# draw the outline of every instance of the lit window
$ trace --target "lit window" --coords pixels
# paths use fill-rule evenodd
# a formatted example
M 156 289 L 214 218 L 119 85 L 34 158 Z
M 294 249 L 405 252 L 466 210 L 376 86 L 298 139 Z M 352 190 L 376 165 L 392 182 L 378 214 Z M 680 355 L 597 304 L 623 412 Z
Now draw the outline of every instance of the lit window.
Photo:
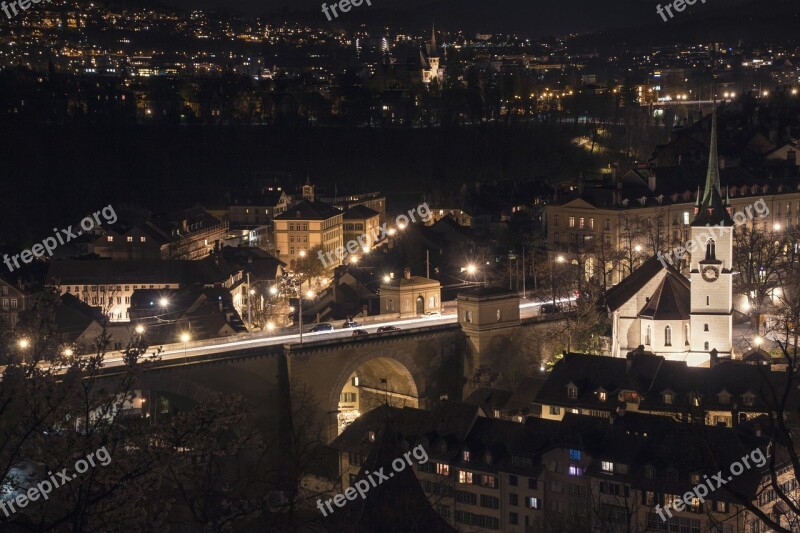
M 113 242 L 113 236 L 109 236 L 111 235 L 107 236 L 107 242 Z
M 580 217 L 579 220 L 579 228 L 582 229 L 583 229 L 585 225 L 585 221 L 584 217 Z
M 141 236 L 140 238 L 140 242 L 146 242 L 146 238 L 145 236 Z
M 569 219 L 569 226 L 570 228 L 574 228 L 575 226 L 575 218 L 574 216 L 570 216 Z
M 448 464 L 440 463 L 436 463 L 436 473 L 440 475 L 447 476 L 449 476 L 449 466 Z
M 525 498 L 526 506 L 527 508 L 532 509 L 541 509 L 541 502 L 539 498 L 531 497 L 527 497 Z
M 128 236 L 126 239 L 127 242 L 133 242 L 133 238 L 132 236 Z
M 574 460 L 579 461 L 582 459 L 582 453 L 580 450 L 574 449 L 570 449 L 569 452 L 569 456 L 570 460 Z
M 553 415 L 560 415 L 560 407 L 558 406 L 550 406 L 550 414 Z
M 599 400 L 605 402 L 607 398 L 607 393 L 604 391 L 600 391 L 598 395 L 599 396 Z
M 671 393 L 667 392 L 668 393 L 664 393 L 663 398 L 665 404 L 670 406 L 673 402 L 673 396 Z
M 582 476 L 583 472 L 583 470 L 581 466 L 575 464 L 571 464 L 569 467 L 568 472 L 570 476 Z
M 614 469 L 614 462 L 602 461 L 601 464 L 601 468 L 603 472 L 612 473 L 613 473 Z
M 462 454 L 462 457 L 463 461 L 468 462 L 470 461 L 470 453 L 468 450 L 464 450 Z
M 459 483 L 462 484 L 473 484 L 473 475 L 471 472 L 463 471 L 459 471 Z

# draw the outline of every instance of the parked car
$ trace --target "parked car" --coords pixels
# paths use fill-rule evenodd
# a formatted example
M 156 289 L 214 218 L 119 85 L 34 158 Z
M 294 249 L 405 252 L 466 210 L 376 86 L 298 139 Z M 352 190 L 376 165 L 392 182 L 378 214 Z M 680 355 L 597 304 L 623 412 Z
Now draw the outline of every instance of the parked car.
M 420 318 L 439 318 L 442 316 L 440 311 L 429 311 L 420 316 L 422 317 Z
M 377 333 L 392 331 L 399 331 L 401 328 L 394 326 L 382 326 L 377 328 Z
M 540 310 L 540 315 L 548 314 L 552 314 L 561 312 L 561 307 L 557 304 L 548 303 L 550 304 L 545 304 L 541 305 Z
M 333 325 L 329 323 L 320 323 L 311 328 L 310 332 L 312 332 L 333 331 L 334 329 Z
M 355 321 L 347 321 L 343 324 L 342 329 L 349 328 L 357 328 L 361 326 L 361 324 Z
M 366 330 L 360 329 L 355 329 L 352 334 L 352 336 L 361 336 L 368 335 L 368 333 Z

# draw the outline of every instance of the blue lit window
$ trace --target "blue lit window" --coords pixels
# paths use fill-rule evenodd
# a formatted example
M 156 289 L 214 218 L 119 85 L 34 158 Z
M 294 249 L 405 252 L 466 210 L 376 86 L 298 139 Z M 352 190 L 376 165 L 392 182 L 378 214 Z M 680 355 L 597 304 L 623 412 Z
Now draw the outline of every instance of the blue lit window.
M 570 449 L 569 452 L 569 459 L 571 460 L 575 460 L 580 461 L 582 458 L 582 452 L 579 450 L 574 449 Z

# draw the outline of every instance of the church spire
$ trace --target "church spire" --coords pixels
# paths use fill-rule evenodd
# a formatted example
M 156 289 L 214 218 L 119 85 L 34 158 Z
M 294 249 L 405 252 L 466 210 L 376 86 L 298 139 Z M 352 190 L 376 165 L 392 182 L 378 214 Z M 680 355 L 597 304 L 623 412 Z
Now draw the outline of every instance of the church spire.
M 716 101 L 715 95 L 713 105 L 708 165 L 704 189 L 702 195 L 702 199 L 696 213 L 693 225 L 703 226 L 707 224 L 711 225 L 732 226 L 733 222 L 727 210 L 721 195 L 720 175 L 718 151 L 717 116 Z
M 430 57 L 438 57 L 438 52 L 435 33 L 435 21 L 432 25 L 432 30 L 429 54 Z

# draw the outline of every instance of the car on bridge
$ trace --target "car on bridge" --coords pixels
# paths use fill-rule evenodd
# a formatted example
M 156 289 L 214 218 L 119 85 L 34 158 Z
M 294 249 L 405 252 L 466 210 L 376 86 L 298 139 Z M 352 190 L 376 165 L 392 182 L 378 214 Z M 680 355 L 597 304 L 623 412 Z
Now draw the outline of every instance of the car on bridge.
M 362 329 L 355 329 L 352 334 L 352 336 L 363 336 L 368 335 L 368 332 L 366 330 Z
M 310 331 L 311 333 L 318 332 L 329 331 L 333 331 L 334 329 L 333 325 L 329 323 L 322 323 L 315 325 Z
M 441 318 L 442 315 L 440 311 L 430 311 L 420 315 L 420 318 Z
M 562 311 L 561 306 L 557 304 L 549 303 L 541 305 L 540 310 L 541 315 L 558 313 Z
M 347 321 L 343 324 L 342 329 L 351 328 L 357 328 L 361 326 L 361 324 L 355 321 Z
M 399 331 L 401 328 L 394 326 L 381 326 L 377 328 L 377 332 L 380 333 L 382 332 Z

